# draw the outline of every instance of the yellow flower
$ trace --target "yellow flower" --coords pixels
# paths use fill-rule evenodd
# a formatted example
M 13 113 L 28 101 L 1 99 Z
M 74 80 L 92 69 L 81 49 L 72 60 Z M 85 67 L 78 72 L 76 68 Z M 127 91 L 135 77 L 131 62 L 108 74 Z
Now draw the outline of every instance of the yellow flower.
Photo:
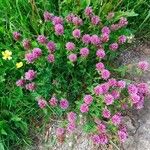
M 2 52 L 3 57 L 2 57 L 4 60 L 8 60 L 6 59 L 10 60 L 12 59 L 11 55 L 12 57 L 12 52 L 8 50 L 6 50 Z
M 16 68 L 21 68 L 23 66 L 23 62 L 20 62 L 16 63 Z

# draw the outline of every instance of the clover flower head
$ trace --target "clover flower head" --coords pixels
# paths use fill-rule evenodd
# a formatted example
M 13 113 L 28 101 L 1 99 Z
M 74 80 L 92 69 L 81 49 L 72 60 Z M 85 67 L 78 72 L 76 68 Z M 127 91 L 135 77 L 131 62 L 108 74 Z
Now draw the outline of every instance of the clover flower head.
M 138 85 L 137 83 L 138 91 L 138 92 L 144 94 L 148 94 L 149 92 L 149 87 L 147 83 L 139 83 Z
M 65 131 L 65 129 L 63 128 L 57 128 L 56 131 L 56 136 L 60 136 L 64 135 Z
M 35 59 L 39 58 L 42 54 L 42 50 L 39 48 L 34 48 L 32 51 L 32 52 L 34 59 Z
M 128 86 L 128 93 L 131 94 L 137 94 L 138 90 L 139 89 L 135 86 L 137 85 L 131 84 L 129 85 Z
M 134 104 L 139 102 L 140 100 L 140 96 L 134 93 L 135 94 L 132 94 L 130 95 L 132 103 Z
M 75 44 L 72 42 L 67 42 L 66 45 L 66 49 L 69 51 L 71 51 L 75 49 Z
M 128 135 L 127 132 L 125 132 L 121 130 L 119 130 L 118 133 L 119 138 L 121 142 L 125 142 L 127 138 Z
M 25 83 L 25 80 L 24 79 L 20 79 L 16 81 L 16 85 L 19 87 L 24 87 Z
M 109 71 L 107 69 L 103 69 L 101 72 L 102 79 L 107 80 L 110 76 L 111 75 Z
M 13 36 L 14 40 L 18 41 L 19 39 L 20 41 L 21 36 L 22 35 L 18 32 L 13 32 Z
M 122 80 L 121 80 L 117 82 L 117 85 L 120 89 L 124 89 L 126 86 L 126 82 Z
M 53 96 L 49 101 L 49 104 L 52 106 L 57 106 L 58 99 L 57 101 L 56 97 Z
M 105 133 L 106 131 L 106 126 L 102 123 L 101 123 L 97 125 L 98 131 L 101 133 Z
M 87 57 L 89 54 L 89 49 L 87 48 L 81 48 L 80 51 L 81 56 L 83 57 Z
M 67 127 L 67 131 L 71 133 L 76 129 L 76 127 L 75 123 L 69 123 Z
M 97 95 L 98 95 L 106 94 L 108 92 L 109 88 L 109 84 L 108 83 L 105 83 L 97 85 L 94 89 L 94 93 Z
M 72 19 L 72 23 L 77 26 L 79 26 L 83 24 L 83 23 L 82 19 L 76 16 L 75 15 Z
M 40 98 L 39 100 L 38 98 L 38 104 L 41 109 L 45 108 L 47 104 L 46 100 Z
M 111 31 L 115 31 L 119 29 L 120 28 L 119 24 L 112 24 L 110 27 Z
M 128 38 L 124 35 L 122 35 L 118 37 L 118 43 L 121 44 L 125 43 L 127 39 Z
M 94 98 L 90 95 L 85 95 L 84 98 L 84 102 L 89 105 L 92 103 L 93 99 Z
M 69 103 L 68 100 L 64 99 L 63 98 L 60 102 L 60 107 L 65 110 L 66 109 L 69 107 Z
M 98 25 L 99 24 L 101 20 L 100 20 L 99 16 L 94 15 L 94 16 L 91 17 L 91 23 L 94 25 Z
M 52 18 L 52 21 L 53 25 L 62 24 L 63 24 L 63 19 L 61 17 L 55 16 Z
M 101 70 L 105 69 L 105 67 L 103 63 L 101 62 L 100 62 L 96 64 L 96 69 L 99 71 L 103 71 Z
M 108 28 L 110 27 L 104 26 L 101 31 L 103 35 L 104 34 L 108 34 L 108 36 L 111 32 L 112 31 Z
M 75 16 L 72 12 L 70 15 L 69 13 L 66 17 L 66 21 L 70 23 L 71 23 L 73 19 Z
M 51 21 L 54 15 L 53 14 L 48 12 L 49 11 L 45 11 L 43 15 L 45 22 L 50 21 Z
M 74 123 L 76 120 L 77 116 L 75 112 L 69 112 L 67 115 L 68 121 L 72 123 Z
M 101 36 L 101 40 L 104 44 L 105 43 L 109 41 L 109 34 L 103 33 Z
M 122 117 L 121 116 L 120 114 L 115 114 L 114 117 L 113 115 L 111 119 L 113 124 L 115 125 L 119 125 L 121 122 Z
M 112 78 L 111 77 L 108 81 L 109 85 L 113 87 L 114 87 L 118 84 L 117 83 L 116 79 Z
M 113 104 L 114 100 L 114 97 L 110 94 L 106 94 L 104 98 L 104 103 L 105 101 L 106 105 L 110 105 Z
M 33 63 L 35 60 L 35 58 L 33 54 L 32 53 L 28 53 L 26 54 L 25 55 L 25 60 L 29 63 Z
M 56 49 L 56 45 L 53 41 L 49 41 L 47 44 L 47 47 L 50 52 L 54 52 Z
M 55 58 L 54 54 L 49 54 L 47 57 L 48 62 L 53 63 L 55 60 Z
M 91 137 L 91 138 L 94 144 L 100 144 L 100 139 L 99 135 L 96 134 Z
M 30 91 L 35 91 L 36 85 L 34 82 L 32 82 L 27 84 L 26 83 L 25 88 Z
M 127 18 L 123 17 L 121 17 L 119 21 L 119 26 L 122 27 L 126 26 L 128 23 Z
M 36 72 L 33 70 L 28 70 L 25 74 L 25 79 L 31 81 L 36 77 Z
M 142 70 L 143 71 L 147 71 L 149 67 L 149 63 L 146 61 L 140 61 L 138 64 L 138 68 Z
M 89 34 L 86 34 L 82 36 L 82 42 L 86 44 L 89 44 L 91 40 L 90 41 L 91 38 Z
M 41 44 L 46 44 L 47 40 L 47 39 L 44 35 L 40 35 L 37 37 L 37 41 Z
M 108 119 L 109 117 L 110 119 L 111 113 L 106 107 L 105 109 L 103 109 L 102 113 L 103 117 Z
M 99 135 L 100 140 L 100 144 L 104 145 L 108 143 L 108 138 L 106 134 L 103 133 Z
M 107 16 L 108 21 L 109 20 L 113 18 L 115 14 L 114 12 L 109 12 Z
M 69 55 L 68 58 L 71 62 L 75 62 L 77 59 L 77 55 L 73 53 Z
M 93 14 L 93 12 L 92 7 L 86 7 L 84 11 L 85 15 L 89 17 Z
M 101 44 L 100 43 L 100 38 L 96 35 L 92 35 L 91 38 L 91 43 L 95 45 Z
M 119 46 L 118 47 L 118 43 L 112 43 L 111 45 L 110 43 L 109 49 L 113 51 L 116 51 L 117 50 Z
M 83 113 L 87 113 L 89 110 L 89 106 L 85 103 L 83 103 L 80 107 L 80 111 Z
M 31 46 L 30 40 L 26 39 L 24 39 L 22 43 L 22 44 L 24 48 L 24 49 L 28 50 L 32 47 Z
M 114 98 L 116 100 L 120 98 L 120 92 L 116 90 L 113 90 L 111 93 L 111 94 Z
M 59 24 L 56 24 L 54 28 L 55 30 L 56 35 L 62 35 L 64 33 L 64 29 L 63 25 Z
M 80 38 L 81 34 L 80 30 L 79 29 L 75 29 L 72 33 L 73 37 L 78 38 Z
M 102 49 L 98 49 L 96 53 L 96 56 L 101 59 L 105 57 L 105 55 L 106 55 L 104 50 Z

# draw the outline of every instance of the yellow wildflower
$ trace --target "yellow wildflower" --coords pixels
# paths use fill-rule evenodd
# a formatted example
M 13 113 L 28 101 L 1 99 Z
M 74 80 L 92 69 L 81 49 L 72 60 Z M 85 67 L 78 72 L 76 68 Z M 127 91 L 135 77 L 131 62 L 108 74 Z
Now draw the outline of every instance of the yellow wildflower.
M 23 66 L 23 62 L 20 62 L 16 63 L 16 68 L 21 68 Z
M 10 60 L 12 59 L 11 55 L 12 57 L 12 52 L 8 50 L 6 50 L 2 52 L 3 57 L 2 57 L 4 60 L 8 60 L 6 59 Z

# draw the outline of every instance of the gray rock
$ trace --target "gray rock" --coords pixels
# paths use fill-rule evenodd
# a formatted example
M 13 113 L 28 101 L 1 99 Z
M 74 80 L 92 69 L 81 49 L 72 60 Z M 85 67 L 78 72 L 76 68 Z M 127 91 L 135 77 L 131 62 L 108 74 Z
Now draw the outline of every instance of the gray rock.
M 137 111 L 133 110 L 132 114 L 132 118 L 134 121 L 135 126 L 134 127 L 132 121 L 128 118 L 127 123 L 126 121 L 129 131 L 129 137 L 127 141 L 123 144 L 124 149 L 127 150 L 150 150 L 150 97 L 147 97 L 145 100 L 145 105 L 143 110 Z M 128 53 L 122 56 L 125 56 L 120 58 L 120 60 L 124 63 L 122 64 L 126 64 L 132 67 L 133 66 L 141 60 L 148 60 L 146 61 L 150 62 L 150 47 L 141 46 L 137 51 L 131 50 L 133 51 L 127 52 Z M 138 76 L 137 78 L 132 77 L 132 79 L 134 79 L 139 82 L 142 81 L 148 83 L 150 86 L 150 72 L 146 72 L 148 73 L 144 73 L 142 76 Z M 133 75 L 131 69 L 129 72 Z M 139 123 L 139 127 L 138 125 Z

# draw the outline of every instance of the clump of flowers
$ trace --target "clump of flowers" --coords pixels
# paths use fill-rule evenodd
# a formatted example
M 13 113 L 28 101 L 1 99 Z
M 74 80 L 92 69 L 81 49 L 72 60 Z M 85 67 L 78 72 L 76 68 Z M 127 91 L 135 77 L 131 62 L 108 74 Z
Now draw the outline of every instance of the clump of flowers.
M 39 58 L 42 54 L 42 50 L 39 48 L 34 48 L 32 51 L 32 52 L 25 54 L 25 59 L 27 62 L 28 63 L 32 63 Z
M 128 23 L 127 19 L 123 15 L 118 22 L 112 19 L 116 17 L 114 12 L 110 12 L 106 17 L 107 23 L 94 13 L 92 7 L 87 7 L 84 11 L 85 18 L 83 19 L 79 16 L 75 14 L 68 14 L 65 18 L 57 16 L 47 11 L 43 15 L 43 22 L 45 22 L 45 27 L 47 22 L 49 22 L 49 30 L 45 30 L 46 36 L 42 35 L 37 35 L 32 49 L 30 40 L 24 39 L 21 42 L 21 34 L 18 32 L 14 32 L 13 37 L 17 43 L 22 42 L 22 46 L 26 49 L 24 58 L 26 62 L 25 72 L 16 83 L 17 86 L 24 89 L 24 92 L 33 92 L 39 109 L 47 109 L 51 115 L 51 116 L 64 118 L 64 123 L 56 129 L 56 137 L 63 137 L 67 132 L 72 133 L 74 132 L 80 122 L 80 114 L 87 119 L 83 124 L 83 128 L 87 126 L 92 140 L 95 144 L 106 144 L 115 137 L 121 142 L 124 142 L 128 136 L 126 127 L 123 124 L 123 115 L 127 108 L 132 107 L 139 109 L 143 108 L 145 96 L 149 93 L 148 85 L 145 83 L 129 83 L 125 80 L 121 78 L 120 73 L 116 74 L 114 64 L 114 60 L 118 50 L 126 41 L 128 34 L 124 35 L 122 31 L 124 30 Z M 149 67 L 149 63 L 145 61 L 141 61 L 137 65 L 142 72 L 148 71 Z M 2 53 L 4 59 L 11 59 L 12 52 L 6 51 Z M 108 20 L 114 22 L 108 25 Z M 21 64 L 17 64 L 18 68 L 22 65 Z M 37 94 L 39 98 L 37 99 Z

